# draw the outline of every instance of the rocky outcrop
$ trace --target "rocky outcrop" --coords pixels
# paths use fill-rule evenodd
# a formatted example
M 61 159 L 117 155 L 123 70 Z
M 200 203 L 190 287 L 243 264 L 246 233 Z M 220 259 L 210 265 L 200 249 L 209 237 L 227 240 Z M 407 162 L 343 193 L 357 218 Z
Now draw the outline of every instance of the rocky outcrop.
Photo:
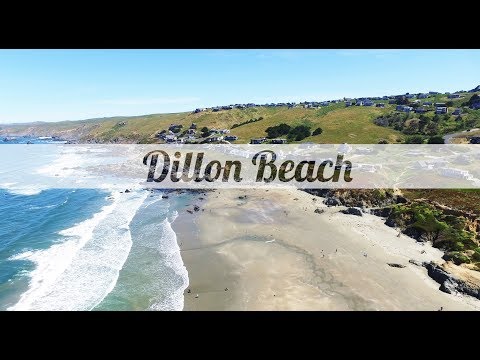
M 340 211 L 345 214 L 359 216 L 363 216 L 363 214 L 360 208 L 354 207 L 350 207 L 348 208 Z
M 480 299 L 480 288 L 475 288 L 471 286 L 464 281 L 455 277 L 447 272 L 439 265 L 433 262 L 424 262 L 423 265 L 427 270 L 428 275 L 434 280 L 440 284 L 440 290 L 449 294 L 456 293 L 460 293 L 464 294 Z
M 341 201 L 338 198 L 334 197 L 329 197 L 325 199 L 323 203 L 328 206 L 338 206 L 342 205 Z
M 392 190 L 384 189 L 307 189 L 303 189 L 307 193 L 325 198 L 324 203 L 329 206 L 339 206 L 341 205 L 349 207 L 371 208 L 384 207 L 399 203 L 403 203 L 407 201 L 407 199 Z
M 397 224 L 395 220 L 391 218 L 388 218 L 385 222 L 384 224 L 390 227 L 397 227 Z
M 322 214 L 326 211 L 324 209 L 320 209 L 318 208 L 313 211 L 318 214 Z

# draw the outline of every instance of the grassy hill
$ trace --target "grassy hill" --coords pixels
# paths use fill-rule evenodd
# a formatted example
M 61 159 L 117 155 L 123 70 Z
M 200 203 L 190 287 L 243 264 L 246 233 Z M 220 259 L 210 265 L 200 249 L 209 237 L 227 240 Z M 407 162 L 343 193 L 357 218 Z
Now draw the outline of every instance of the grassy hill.
M 403 135 L 395 130 L 375 125 L 372 121 L 378 116 L 390 112 L 394 109 L 394 105 L 387 105 L 385 109 L 372 107 L 352 107 L 346 108 L 342 102 L 317 109 L 309 109 L 298 107 L 289 109 L 285 107 L 261 107 L 242 109 L 223 110 L 216 112 L 209 111 L 196 114 L 190 113 L 158 114 L 130 117 L 119 117 L 50 123 L 42 123 L 2 126 L 0 130 L 1 135 L 13 135 L 58 136 L 86 141 L 151 143 L 159 141 L 154 137 L 159 131 L 167 129 L 170 124 L 181 124 L 187 129 L 193 121 L 199 129 L 203 127 L 222 129 L 231 129 L 233 125 L 262 117 L 262 120 L 243 125 L 232 129 L 231 134 L 239 136 L 237 143 L 248 143 L 251 138 L 266 136 L 265 128 L 283 123 L 293 126 L 303 124 L 309 125 L 313 131 L 317 127 L 323 128 L 323 134 L 306 138 L 302 142 L 329 143 L 376 143 L 381 139 L 387 139 L 390 143 L 403 140 Z

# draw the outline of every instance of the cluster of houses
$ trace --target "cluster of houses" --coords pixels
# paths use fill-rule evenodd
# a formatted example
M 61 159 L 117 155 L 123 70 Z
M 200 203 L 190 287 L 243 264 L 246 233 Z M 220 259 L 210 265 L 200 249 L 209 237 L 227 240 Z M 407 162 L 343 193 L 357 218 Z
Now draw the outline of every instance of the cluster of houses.
M 289 102 L 258 104 L 253 103 L 239 104 L 234 104 L 223 106 L 218 106 L 207 108 L 198 108 L 193 111 L 193 113 L 199 113 L 207 111 L 217 112 L 223 110 L 254 108 L 255 107 L 285 107 L 292 108 L 296 107 L 311 108 L 317 109 L 315 108 L 325 107 L 337 103 L 344 102 L 346 107 L 355 106 L 374 106 L 382 108 L 385 107 L 385 103 L 379 103 L 374 101 L 385 101 L 391 104 L 395 104 L 398 99 L 402 97 L 408 99 L 418 99 L 413 102 L 420 103 L 420 99 L 426 99 L 441 93 L 434 91 L 428 91 L 430 92 L 413 94 L 408 93 L 401 95 L 393 95 L 378 97 L 360 98 L 354 99 L 346 98 L 334 100 L 320 101 L 306 101 L 298 103 L 294 102 Z M 446 94 L 449 99 L 457 99 L 462 97 L 463 95 L 458 92 L 452 93 L 447 93 Z M 480 102 L 473 104 L 472 109 L 480 109 Z M 414 110 L 406 108 L 402 110 L 397 110 L 408 112 Z M 432 104 L 424 101 L 423 105 L 428 106 Z M 448 113 L 444 110 L 437 110 L 441 113 Z M 470 91 L 471 92 L 477 91 L 476 89 L 480 88 L 480 86 Z M 417 111 L 422 113 L 422 110 Z
M 178 124 L 171 124 L 168 129 L 157 133 L 157 137 L 167 143 L 196 143 L 201 139 L 197 135 L 197 127 L 196 123 L 192 123 L 187 130 L 182 132 L 183 126 L 184 125 Z M 234 135 L 227 135 L 231 131 L 228 129 L 210 129 L 207 137 L 205 142 L 217 142 L 225 140 L 226 141 L 234 141 L 238 140 L 238 137 Z M 181 131 L 182 133 L 183 134 L 179 135 Z
M 433 111 L 437 114 L 441 115 L 442 114 L 448 114 L 448 106 L 444 103 L 433 103 L 433 109 L 431 108 L 432 104 L 431 102 L 424 102 L 421 106 L 414 108 L 410 106 L 406 105 L 396 105 L 396 111 L 409 113 L 413 111 L 416 113 L 422 114 L 429 111 Z M 461 115 L 463 111 L 459 108 L 456 108 L 452 113 L 452 115 Z

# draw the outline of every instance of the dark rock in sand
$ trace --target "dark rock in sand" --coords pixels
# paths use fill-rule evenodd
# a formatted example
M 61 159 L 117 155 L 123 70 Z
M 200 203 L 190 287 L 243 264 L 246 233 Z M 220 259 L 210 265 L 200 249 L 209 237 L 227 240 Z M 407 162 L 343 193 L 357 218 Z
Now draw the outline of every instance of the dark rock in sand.
M 457 291 L 457 284 L 451 279 L 447 279 L 446 281 L 441 284 L 439 289 L 444 292 L 449 294 L 456 293 Z
M 196 205 L 194 205 L 193 209 L 196 213 L 197 212 L 200 210 L 200 207 Z
M 324 204 L 328 206 L 340 206 L 341 204 L 340 200 L 338 198 L 334 197 L 329 197 L 324 200 Z
M 163 199 L 167 199 L 170 197 L 167 195 L 162 195 L 161 199 L 162 198 Z
M 376 216 L 387 218 L 389 217 L 392 211 L 392 209 L 387 207 L 383 208 L 372 209 L 371 208 L 370 213 Z
M 344 210 L 341 210 L 342 213 L 352 215 L 359 216 L 363 216 L 361 209 L 355 207 L 351 207 Z
M 390 218 L 388 218 L 385 222 L 384 224 L 390 227 L 396 227 L 397 225 L 394 219 Z
M 447 293 L 458 292 L 480 299 L 480 288 L 475 288 L 466 283 L 462 280 L 455 277 L 447 272 L 437 264 L 433 262 L 424 262 L 423 265 L 427 270 L 428 275 L 434 280 L 441 285 L 439 289 L 442 291 Z
M 410 259 L 409 262 L 410 263 L 417 266 L 422 267 L 423 265 L 423 263 L 413 259 Z
M 128 188 L 127 190 L 126 188 L 125 193 L 130 193 L 131 192 Z
M 422 241 L 419 239 L 421 239 L 423 232 L 420 230 L 414 227 L 407 227 L 403 232 L 403 234 L 413 238 L 418 241 Z
M 203 197 L 199 197 L 199 200 L 204 200 L 204 198 Z
M 186 210 L 188 213 L 193 214 L 193 211 L 191 210 Z
M 238 199 L 243 200 L 244 200 L 248 197 L 245 195 L 241 196 L 239 196 Z
M 313 211 L 318 214 L 322 214 L 326 211 L 324 209 L 320 209 L 318 208 Z
M 391 266 L 389 267 L 401 268 L 405 268 L 406 266 L 401 264 L 395 263 L 387 263 L 387 265 Z

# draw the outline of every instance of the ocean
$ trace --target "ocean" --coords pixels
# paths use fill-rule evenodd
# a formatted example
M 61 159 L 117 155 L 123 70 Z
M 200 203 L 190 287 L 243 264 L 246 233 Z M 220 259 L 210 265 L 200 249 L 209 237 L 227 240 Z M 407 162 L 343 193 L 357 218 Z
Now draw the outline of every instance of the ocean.
M 176 236 L 171 225 L 191 198 L 187 193 L 166 199 L 161 197 L 162 191 L 151 191 L 136 189 L 128 192 L 105 188 L 98 189 L 33 187 L 34 181 L 23 185 L 18 181 L 18 174 L 25 176 L 35 173 L 34 169 L 59 161 L 55 156 L 39 156 L 33 165 L 21 151 L 8 151 L 8 145 L 2 146 L 2 154 L 8 153 L 0 163 L 0 310 L 183 310 L 183 293 L 188 285 L 188 273 L 182 262 Z M 28 138 L 31 143 L 42 143 L 45 139 Z

